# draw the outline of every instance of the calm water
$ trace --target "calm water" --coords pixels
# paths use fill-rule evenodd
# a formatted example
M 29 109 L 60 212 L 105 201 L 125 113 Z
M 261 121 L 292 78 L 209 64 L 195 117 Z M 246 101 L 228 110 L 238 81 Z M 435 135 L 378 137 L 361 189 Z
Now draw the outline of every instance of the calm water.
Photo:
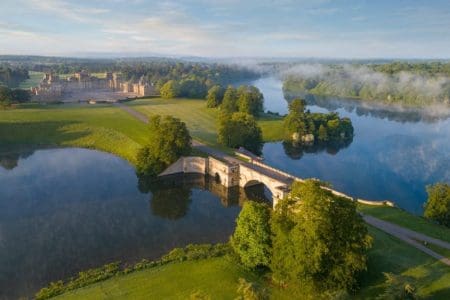
M 450 120 L 449 115 L 440 109 L 436 111 L 415 111 L 379 106 L 370 106 L 356 100 L 348 100 L 331 97 L 320 97 L 306 96 L 311 111 L 325 112 L 336 111 L 341 115 L 351 118 L 355 131 L 353 142 L 344 149 L 325 149 L 318 151 L 292 149 L 280 143 L 269 143 L 264 146 L 263 153 L 266 163 L 304 178 L 315 177 L 332 183 L 335 188 L 351 195 L 373 200 L 394 200 L 400 207 L 417 214 L 422 214 L 422 206 L 426 198 L 425 185 L 439 181 L 450 182 Z M 282 85 L 280 80 L 270 77 L 253 82 L 265 95 L 265 109 L 283 114 L 287 112 L 287 102 L 281 89 Z
M 102 152 L 80 149 L 52 149 L 19 154 L 0 155 L 0 300 L 32 295 L 36 290 L 51 281 L 70 277 L 82 270 L 114 261 L 134 262 L 143 258 L 156 258 L 174 248 L 192 243 L 212 243 L 226 241 L 234 229 L 236 217 L 240 210 L 239 203 L 248 198 L 262 197 L 259 189 L 242 191 L 226 189 L 202 176 L 173 177 L 163 182 L 146 186 L 146 182 L 141 182 L 140 187 L 133 168 L 120 158 Z

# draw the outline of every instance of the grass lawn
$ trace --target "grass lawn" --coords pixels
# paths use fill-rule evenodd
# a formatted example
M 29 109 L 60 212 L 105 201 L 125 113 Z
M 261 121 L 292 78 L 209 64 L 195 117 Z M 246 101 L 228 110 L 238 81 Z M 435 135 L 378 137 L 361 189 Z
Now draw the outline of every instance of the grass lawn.
M 184 121 L 187 125 L 193 137 L 207 144 L 214 146 L 218 146 L 217 141 L 217 129 L 218 109 L 206 108 L 205 100 L 199 99 L 172 99 L 152 98 L 150 99 L 145 99 L 128 102 L 126 104 L 143 113 L 149 116 L 154 114 L 165 115 L 172 115 Z M 274 117 L 263 117 L 258 122 L 263 131 L 263 137 L 265 141 L 272 141 L 281 140 L 283 136 L 282 123 L 281 119 Z
M 368 205 L 358 204 L 358 210 L 368 215 L 370 215 L 386 221 L 388 221 L 412 230 L 422 233 L 435 238 L 450 242 L 450 229 L 433 223 L 426 219 L 420 216 L 416 216 L 398 208 L 396 208 L 385 206 L 372 206 Z
M 265 283 L 254 275 L 245 271 L 238 265 L 233 264 L 229 259 L 223 257 L 203 260 L 177 263 L 120 276 L 61 295 L 58 299 L 187 299 L 195 292 L 205 295 L 209 295 L 212 299 L 235 299 L 238 279 L 241 277 L 253 282 Z M 370 226 L 369 231 L 374 238 L 374 245 L 369 254 L 369 271 L 362 276 L 362 287 L 357 294 L 352 296 L 353 299 L 374 299 L 382 293 L 384 279 L 383 272 L 389 272 L 409 277 L 413 285 L 417 288 L 420 297 L 434 299 L 450 299 L 450 268 L 404 243 Z M 265 284 L 270 291 L 271 299 L 318 299 L 318 295 L 305 295 L 301 289 L 295 289 L 291 288 L 283 289 Z
M 29 71 L 29 76 L 30 78 L 20 83 L 21 84 L 17 87 L 23 89 L 28 89 L 31 87 L 33 87 L 38 86 L 43 77 L 44 73 L 42 72 Z
M 0 147 L 6 147 L 11 148 L 28 146 L 32 147 L 47 146 L 71 146 L 97 149 L 118 155 L 133 163 L 135 159 L 136 151 L 146 140 L 146 125 L 131 116 L 119 108 L 107 105 L 90 106 L 86 105 L 33 105 L 26 105 L 21 108 L 5 110 L 0 110 Z
M 235 299 L 237 283 L 240 277 L 247 278 L 254 281 L 256 277 L 237 266 L 232 264 L 225 257 L 208 259 L 197 261 L 190 261 L 179 263 L 174 263 L 117 277 L 56 297 L 56 299 L 189 299 L 192 294 L 197 293 L 205 295 L 209 295 L 214 299 Z

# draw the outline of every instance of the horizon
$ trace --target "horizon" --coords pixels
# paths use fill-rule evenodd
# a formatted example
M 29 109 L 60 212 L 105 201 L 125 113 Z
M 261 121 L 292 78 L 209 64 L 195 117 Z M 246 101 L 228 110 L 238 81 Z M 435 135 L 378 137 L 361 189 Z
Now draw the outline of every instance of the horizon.
M 166 1 L 160 2 L 140 0 L 129 1 L 115 0 L 108 3 L 97 1 L 39 0 L 23 0 L 15 1 L 5 0 L 1 4 L 0 38 L 7 42 L 0 44 L 0 55 L 12 55 L 95 58 L 162 57 L 187 57 L 217 59 L 334 59 L 351 60 L 402 59 L 411 60 L 450 59 L 450 4 L 446 1 L 400 1 L 393 3 L 382 1 L 375 3 L 354 0 L 344 1 L 313 0 L 300 2 L 287 0 L 276 2 L 271 0 L 241 3 L 234 0 L 212 1 Z

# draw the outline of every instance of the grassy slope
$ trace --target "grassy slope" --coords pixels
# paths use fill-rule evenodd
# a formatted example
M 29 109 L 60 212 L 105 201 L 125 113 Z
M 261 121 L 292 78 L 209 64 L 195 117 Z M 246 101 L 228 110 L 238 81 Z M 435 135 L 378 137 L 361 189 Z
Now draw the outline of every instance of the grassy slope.
M 136 150 L 146 141 L 146 126 L 118 108 L 110 106 L 83 106 L 79 105 L 65 106 L 58 105 L 48 106 L 30 105 L 23 108 L 0 111 L 0 146 L 14 147 L 19 146 L 73 146 L 98 149 L 116 154 L 134 163 Z
M 405 211 L 398 208 L 394 208 L 386 206 L 373 206 L 358 204 L 358 209 L 364 213 L 381 219 L 387 221 L 391 222 L 410 229 L 430 236 L 439 239 L 450 242 L 450 229 L 445 227 L 434 224 L 426 219 L 422 217 L 413 215 Z
M 210 145 L 217 146 L 217 126 L 218 110 L 206 108 L 204 100 L 198 99 L 168 99 L 155 98 L 151 99 L 146 99 L 129 102 L 126 104 L 149 116 L 153 114 L 168 115 L 172 115 L 183 120 L 187 125 L 192 135 L 196 138 Z M 265 141 L 273 141 L 282 139 L 282 123 L 280 119 L 272 118 L 262 118 L 259 122 L 263 130 L 263 136 Z
M 179 263 L 175 263 L 122 276 L 117 277 L 94 285 L 67 293 L 56 299 L 189 299 L 191 294 L 196 292 L 213 296 L 213 299 L 235 299 L 236 295 L 236 287 L 238 278 L 243 277 L 252 278 L 252 275 L 246 272 L 238 266 L 230 264 L 228 260 L 224 258 L 214 258 L 194 262 L 191 261 Z
M 242 277 L 254 282 L 256 278 L 225 258 L 215 258 L 194 262 L 185 262 L 172 264 L 121 276 L 62 295 L 59 299 L 178 299 L 188 299 L 191 294 L 197 291 L 211 296 L 211 299 L 235 299 L 236 293 L 238 278 Z M 442 299 L 450 299 L 450 268 L 442 264 L 400 241 L 370 226 L 369 230 L 374 239 L 374 246 L 369 255 L 369 270 L 362 278 L 363 286 L 359 292 L 351 298 L 360 299 L 372 299 L 378 296 L 383 290 L 382 284 L 384 280 L 382 272 L 390 272 L 407 276 L 412 278 L 420 296 L 425 298 Z M 297 295 L 299 299 L 317 298 L 317 295 L 302 295 L 302 290 L 270 288 L 272 299 L 293 299 L 293 295 Z

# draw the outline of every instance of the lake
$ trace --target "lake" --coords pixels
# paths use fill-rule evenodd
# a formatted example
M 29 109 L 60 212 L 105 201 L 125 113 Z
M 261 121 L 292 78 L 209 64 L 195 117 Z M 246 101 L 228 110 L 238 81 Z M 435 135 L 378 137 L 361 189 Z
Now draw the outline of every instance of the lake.
M 294 149 L 282 143 L 268 143 L 264 145 L 263 154 L 266 163 L 275 167 L 303 178 L 315 177 L 329 182 L 338 190 L 353 196 L 373 200 L 393 200 L 399 207 L 416 214 L 423 214 L 423 204 L 427 198 L 425 186 L 439 181 L 450 182 L 450 120 L 448 110 L 432 109 L 415 110 L 372 104 L 356 100 L 306 95 L 298 95 L 307 99 L 308 109 L 314 112 L 323 112 L 336 111 L 343 117 L 349 117 L 353 123 L 355 135 L 351 144 L 339 149 Z M 266 77 L 253 82 L 265 96 L 265 109 L 286 115 L 288 103 L 282 90 L 282 82 L 274 77 Z M 286 98 L 291 99 L 297 95 L 288 95 Z
M 206 177 L 197 175 L 170 177 L 163 181 L 151 184 L 137 178 L 133 167 L 124 160 L 109 154 L 91 150 L 70 148 L 32 151 L 0 155 L 0 299 L 8 299 L 34 295 L 36 291 L 51 281 L 69 278 L 81 270 L 97 267 L 110 262 L 117 261 L 132 263 L 145 258 L 158 258 L 172 249 L 192 243 L 214 243 L 227 241 L 235 226 L 235 220 L 240 210 L 239 204 L 248 199 L 264 199 L 264 190 L 261 186 L 245 190 L 227 189 Z

